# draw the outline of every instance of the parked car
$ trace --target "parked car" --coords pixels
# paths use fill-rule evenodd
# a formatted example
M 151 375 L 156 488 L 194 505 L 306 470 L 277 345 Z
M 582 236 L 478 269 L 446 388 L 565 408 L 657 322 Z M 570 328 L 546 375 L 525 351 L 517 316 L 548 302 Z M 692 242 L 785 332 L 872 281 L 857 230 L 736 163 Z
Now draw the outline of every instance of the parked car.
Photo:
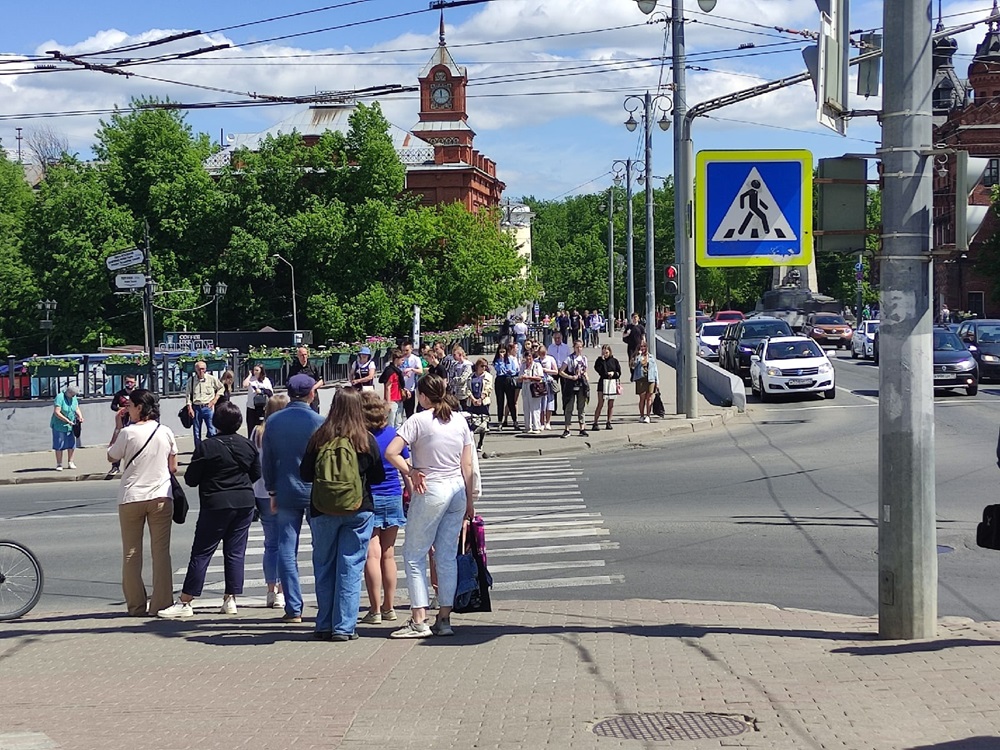
M 851 327 L 841 315 L 830 313 L 813 313 L 808 316 L 804 328 L 804 333 L 821 345 L 833 345 L 837 347 L 846 349 L 850 346 L 853 335 L 853 331 Z
M 880 324 L 879 320 L 865 320 L 860 323 L 858 327 L 854 332 L 851 342 L 851 354 L 852 358 L 873 358 L 873 353 L 874 345 L 873 340 Z
M 696 332 L 700 331 L 703 325 L 707 323 L 712 321 L 712 317 L 700 311 L 696 313 L 695 322 L 695 328 Z
M 827 355 L 813 339 L 802 336 L 785 336 L 767 339 L 759 344 L 750 358 L 751 392 L 765 402 L 772 396 L 781 393 L 822 393 L 828 400 L 836 397 L 834 368 Z
M 745 319 L 744 313 L 734 310 L 723 310 L 715 313 L 713 320 L 718 321 L 737 321 Z
M 957 334 L 965 346 L 972 354 L 978 365 L 979 377 L 981 381 L 1000 378 L 1000 319 L 977 319 L 963 322 L 958 326 Z
M 972 396 L 978 394 L 979 371 L 977 361 L 971 352 L 956 334 L 945 328 L 940 328 L 933 331 L 933 377 L 935 390 L 944 390 L 964 387 L 967 395 Z
M 750 356 L 763 339 L 778 336 L 792 336 L 793 332 L 784 320 L 761 316 L 755 317 L 729 324 L 720 342 L 719 356 L 722 367 L 744 378 L 749 376 Z
M 708 360 L 718 360 L 719 356 L 719 346 L 721 337 L 730 323 L 726 322 L 711 321 L 704 324 L 699 331 L 697 345 L 698 343 L 697 355 Z

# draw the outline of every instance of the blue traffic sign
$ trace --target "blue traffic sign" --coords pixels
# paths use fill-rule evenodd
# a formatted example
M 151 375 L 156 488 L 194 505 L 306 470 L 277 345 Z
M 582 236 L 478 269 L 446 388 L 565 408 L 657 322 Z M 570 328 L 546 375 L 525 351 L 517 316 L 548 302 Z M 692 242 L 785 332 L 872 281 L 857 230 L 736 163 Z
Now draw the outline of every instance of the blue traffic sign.
M 698 265 L 719 267 L 808 265 L 812 260 L 812 154 L 804 150 L 765 150 L 761 151 L 701 151 L 697 156 L 697 168 L 695 206 L 695 246 Z

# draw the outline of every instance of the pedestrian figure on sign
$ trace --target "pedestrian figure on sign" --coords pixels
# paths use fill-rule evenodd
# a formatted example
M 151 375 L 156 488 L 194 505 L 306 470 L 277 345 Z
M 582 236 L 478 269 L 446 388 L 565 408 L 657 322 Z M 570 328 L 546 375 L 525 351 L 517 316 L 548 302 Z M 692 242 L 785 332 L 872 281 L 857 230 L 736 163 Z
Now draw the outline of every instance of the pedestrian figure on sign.
M 761 223 L 765 237 L 769 232 L 769 225 L 765 211 L 769 209 L 768 205 L 759 199 L 759 191 L 761 185 L 760 181 L 756 180 L 752 180 L 749 189 L 740 195 L 740 209 L 746 207 L 748 211 L 744 220 L 739 229 L 739 234 L 742 236 L 755 216 Z M 754 230 L 751 235 L 756 237 L 756 230 Z M 727 237 L 732 236 L 727 233 Z

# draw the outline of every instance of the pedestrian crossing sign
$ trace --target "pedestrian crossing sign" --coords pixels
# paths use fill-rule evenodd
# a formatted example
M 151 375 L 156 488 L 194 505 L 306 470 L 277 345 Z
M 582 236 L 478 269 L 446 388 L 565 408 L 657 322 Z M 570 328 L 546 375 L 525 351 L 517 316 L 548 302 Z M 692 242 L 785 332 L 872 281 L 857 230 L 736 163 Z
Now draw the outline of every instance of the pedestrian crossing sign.
M 697 265 L 710 267 L 787 266 L 808 265 L 812 260 L 812 154 L 805 150 L 756 150 L 752 151 L 702 151 L 697 154 L 695 201 L 695 247 Z

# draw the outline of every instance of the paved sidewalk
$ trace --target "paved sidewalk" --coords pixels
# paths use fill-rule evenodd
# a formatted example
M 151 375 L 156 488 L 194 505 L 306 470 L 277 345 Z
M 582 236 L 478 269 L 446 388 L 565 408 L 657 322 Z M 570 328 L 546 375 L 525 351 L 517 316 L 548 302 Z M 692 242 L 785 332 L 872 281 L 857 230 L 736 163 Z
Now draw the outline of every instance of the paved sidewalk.
M 736 408 L 717 406 L 699 395 L 699 418 L 694 420 L 676 414 L 675 370 L 664 363 L 659 363 L 661 395 L 667 415 L 663 418 L 653 417 L 650 424 L 638 423 L 638 401 L 633 385 L 627 381 L 627 365 L 626 348 L 618 333 L 611 342 L 615 354 L 626 373 L 622 393 L 616 401 L 612 431 L 603 429 L 605 418 L 601 419 L 601 430 L 590 430 L 597 402 L 596 389 L 597 376 L 593 371 L 593 361 L 600 354 L 600 349 L 586 348 L 585 353 L 591 363 L 592 396 L 586 412 L 589 435 L 585 438 L 578 436 L 575 423 L 572 437 L 561 439 L 563 419 L 561 410 L 553 415 L 553 429 L 540 435 L 528 435 L 494 429 L 486 438 L 483 449 L 487 457 L 508 457 L 567 454 L 585 451 L 608 451 L 653 444 L 717 427 L 737 415 Z M 0 485 L 42 482 L 105 479 L 109 466 L 105 456 L 106 444 L 98 440 L 77 450 L 74 460 L 78 470 L 54 471 L 54 454 L 50 451 L 4 455 L 0 455 Z M 189 431 L 178 435 L 182 466 L 187 463 L 194 444 Z M 85 441 L 95 439 L 85 433 Z M 491 409 L 495 420 L 495 404 Z M 558 405 L 562 409 L 561 396 Z
M 634 600 L 619 602 L 508 601 L 496 596 L 494 614 L 455 616 L 456 637 L 398 641 L 386 637 L 391 626 L 359 626 L 360 640 L 349 643 L 314 642 L 310 624 L 283 625 L 276 610 L 242 608 L 235 618 L 201 613 L 186 622 L 135 619 L 116 614 L 45 616 L 0 624 L 0 748 L 7 750 L 99 750 L 127 746 L 177 749 L 217 747 L 290 748 L 500 749 L 657 747 L 802 749 L 993 748 L 1000 746 L 1000 722 L 996 702 L 1000 680 L 1000 623 L 942 620 L 938 641 L 878 642 L 874 619 L 743 604 Z M 623 740 L 595 735 L 595 723 L 624 714 L 676 713 L 662 722 L 641 714 L 622 721 L 626 730 L 643 729 L 679 738 L 663 742 Z

